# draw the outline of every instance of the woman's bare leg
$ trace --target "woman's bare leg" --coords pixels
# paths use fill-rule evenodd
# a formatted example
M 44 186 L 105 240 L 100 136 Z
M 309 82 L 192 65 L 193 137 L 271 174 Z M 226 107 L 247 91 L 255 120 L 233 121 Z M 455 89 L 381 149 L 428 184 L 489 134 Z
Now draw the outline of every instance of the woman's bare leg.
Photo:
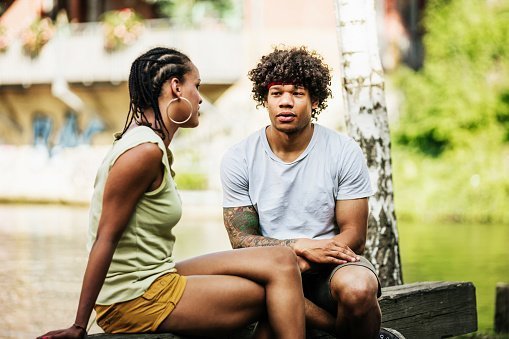
M 296 339 L 305 337 L 304 302 L 300 274 L 295 255 L 291 249 L 283 247 L 263 247 L 242 249 L 211 254 L 187 260 L 177 264 L 177 268 L 180 274 L 188 276 L 188 285 L 181 300 L 170 316 L 163 324 L 165 329 L 177 332 L 177 327 L 183 331 L 182 323 L 185 319 L 211 317 L 210 312 L 214 312 L 214 323 L 227 316 L 225 313 L 231 312 L 230 304 L 243 308 L 254 308 L 257 312 L 246 315 L 237 309 L 232 311 L 239 314 L 240 319 L 234 320 L 239 322 L 244 321 L 252 315 L 254 319 L 261 316 L 265 306 L 269 325 L 276 338 L 289 338 Z M 257 306 L 238 304 L 244 298 L 248 298 L 249 303 L 258 300 Z M 219 304 L 209 308 L 209 300 Z M 260 299 L 260 290 L 265 292 L 264 297 Z M 216 296 L 219 292 L 221 297 L 219 302 Z M 197 324 L 190 321 L 191 328 Z M 222 275 L 217 277 L 210 277 L 210 275 Z M 207 276 L 192 277 L 195 275 L 205 275 Z M 261 286 L 259 291 L 255 286 Z
M 157 329 L 161 332 L 172 332 L 187 335 L 198 336 L 202 335 L 223 337 L 229 332 L 247 325 L 262 317 L 265 311 L 265 293 L 262 286 L 245 278 L 222 275 L 187 276 L 187 284 L 182 297 L 171 314 Z

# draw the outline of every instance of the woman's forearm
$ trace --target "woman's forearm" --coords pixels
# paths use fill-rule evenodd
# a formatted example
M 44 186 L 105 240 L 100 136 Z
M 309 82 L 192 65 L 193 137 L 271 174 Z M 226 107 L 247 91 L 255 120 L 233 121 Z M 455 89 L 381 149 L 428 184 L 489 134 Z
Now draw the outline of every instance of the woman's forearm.
M 98 238 L 94 243 L 90 252 L 88 261 L 83 280 L 81 292 L 76 316 L 75 323 L 80 326 L 86 328 L 91 314 L 103 284 L 115 250 L 116 244 L 107 240 L 102 240 Z

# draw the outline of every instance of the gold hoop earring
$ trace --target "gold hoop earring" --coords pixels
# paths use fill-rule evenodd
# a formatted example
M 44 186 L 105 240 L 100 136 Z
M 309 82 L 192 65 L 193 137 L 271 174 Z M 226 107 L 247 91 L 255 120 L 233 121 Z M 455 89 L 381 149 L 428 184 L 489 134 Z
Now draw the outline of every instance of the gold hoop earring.
M 165 111 L 168 117 L 173 123 L 178 124 L 183 124 L 190 120 L 191 116 L 192 118 L 193 111 L 193 107 L 191 103 L 187 98 L 183 97 L 179 97 L 172 99 L 168 104 Z M 189 105 L 190 109 L 190 113 L 188 117 L 185 120 L 181 121 L 177 121 L 172 118 L 171 117 L 168 111 L 169 108 L 172 103 L 176 101 L 180 101 L 178 100 L 182 99 Z

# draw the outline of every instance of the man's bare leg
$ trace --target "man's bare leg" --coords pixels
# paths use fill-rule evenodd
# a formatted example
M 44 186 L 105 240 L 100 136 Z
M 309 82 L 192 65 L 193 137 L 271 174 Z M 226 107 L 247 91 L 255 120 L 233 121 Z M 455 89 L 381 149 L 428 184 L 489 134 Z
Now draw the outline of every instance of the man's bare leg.
M 305 301 L 305 305 L 306 327 L 325 331 L 331 334 L 335 334 L 335 327 L 336 319 L 331 314 L 315 304 L 306 298 Z
M 340 268 L 334 275 L 331 281 L 331 289 L 334 299 L 338 301 L 338 311 L 336 319 L 336 333 L 341 338 L 349 338 L 353 339 L 360 338 L 376 338 L 379 332 L 381 323 L 381 311 L 377 299 L 378 285 L 378 281 L 375 275 L 367 268 L 360 266 L 351 265 Z

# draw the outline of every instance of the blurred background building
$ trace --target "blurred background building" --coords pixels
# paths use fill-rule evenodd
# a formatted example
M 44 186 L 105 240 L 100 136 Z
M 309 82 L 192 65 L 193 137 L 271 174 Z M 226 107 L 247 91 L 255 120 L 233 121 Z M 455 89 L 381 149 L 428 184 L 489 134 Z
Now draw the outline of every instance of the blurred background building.
M 202 81 L 201 91 L 205 102 L 202 106 L 202 126 L 196 131 L 180 131 L 172 146 L 176 155 L 177 182 L 185 189 L 219 189 L 218 167 L 222 153 L 226 147 L 265 124 L 266 114 L 257 110 L 250 96 L 250 85 L 245 76 L 260 57 L 275 45 L 306 45 L 320 53 L 335 71 L 339 68 L 334 1 L 325 0 L 314 1 L 300 0 L 222 0 L 218 1 L 196 0 L 13 0 L 0 3 L 0 166 L 2 173 L 0 199 L 79 201 L 88 201 L 95 170 L 107 146 L 111 144 L 113 133 L 122 129 L 129 104 L 127 81 L 130 65 L 137 56 L 152 47 L 160 45 L 174 47 L 189 55 L 200 70 Z M 423 32 L 419 24 L 425 0 L 381 0 L 376 2 L 379 28 L 379 44 L 384 67 L 389 71 L 403 61 L 416 70 L 422 65 L 423 51 L 421 40 Z M 337 129 L 343 129 L 341 95 L 338 74 L 334 72 L 333 89 L 334 97 L 318 122 Z

